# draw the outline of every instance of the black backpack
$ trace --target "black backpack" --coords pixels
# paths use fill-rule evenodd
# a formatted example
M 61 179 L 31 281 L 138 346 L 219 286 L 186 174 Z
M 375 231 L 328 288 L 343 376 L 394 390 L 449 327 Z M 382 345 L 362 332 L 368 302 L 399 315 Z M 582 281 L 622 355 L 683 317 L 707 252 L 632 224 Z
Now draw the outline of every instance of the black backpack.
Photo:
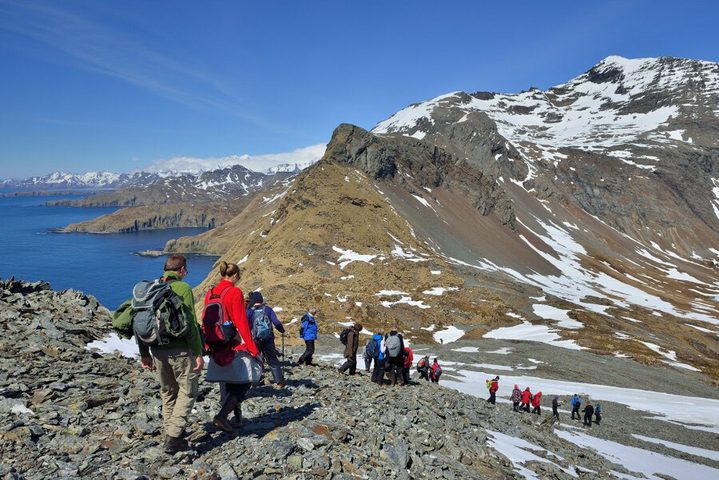
M 168 344 L 174 338 L 185 338 L 190 331 L 190 320 L 184 308 L 184 300 L 171 289 L 171 282 L 160 279 L 153 281 L 141 281 L 134 286 L 131 304 L 132 328 L 137 341 L 149 346 L 156 346 Z
M 347 345 L 348 337 L 349 334 L 351 330 L 350 328 L 346 328 L 340 333 L 339 338 L 340 340 L 343 345 Z

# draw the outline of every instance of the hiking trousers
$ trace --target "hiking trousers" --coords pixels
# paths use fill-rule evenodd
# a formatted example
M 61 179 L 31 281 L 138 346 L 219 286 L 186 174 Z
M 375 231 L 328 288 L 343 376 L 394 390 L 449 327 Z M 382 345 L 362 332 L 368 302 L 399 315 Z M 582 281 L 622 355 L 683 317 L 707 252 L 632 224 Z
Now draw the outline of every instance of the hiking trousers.
M 577 408 L 573 408 L 571 414 L 571 418 L 573 419 L 575 418 L 575 414 L 577 415 L 577 419 L 581 419 L 581 416 L 579 411 L 579 407 L 575 407 Z
M 487 400 L 487 402 L 492 404 L 496 404 L 496 392 L 492 392 L 491 391 L 490 396 Z
M 299 365 L 304 363 L 307 365 L 311 365 L 312 361 L 312 357 L 314 353 L 315 349 L 314 340 L 305 340 L 306 349 L 301 356 L 298 361 Z
M 258 347 L 262 354 L 266 363 L 270 368 L 273 378 L 275 384 L 284 384 L 284 378 L 280 361 L 279 361 L 275 344 L 273 338 L 264 340 L 257 343 Z
M 408 385 L 410 382 L 410 368 L 408 367 L 406 367 L 402 369 L 402 372 L 404 380 L 405 385 Z
M 371 357 L 367 358 L 365 356 L 364 360 L 365 366 L 366 371 L 369 372 L 372 364 L 372 359 Z
M 166 436 L 175 438 L 179 438 L 186 428 L 189 416 L 198 394 L 199 372 L 191 371 L 195 366 L 195 357 L 189 349 L 151 349 L 157 371 L 160 388 L 162 406 L 163 428 Z
M 557 419 L 557 421 L 559 421 L 559 417 L 558 408 L 557 406 L 553 406 L 552 409 L 553 413 L 553 417 Z
M 356 359 L 356 355 L 353 356 L 349 357 L 348 357 L 343 365 L 340 367 L 339 372 L 342 373 L 349 369 L 349 374 L 353 376 L 356 372 L 357 363 Z
M 374 369 L 372 375 L 372 382 L 382 385 L 384 384 L 384 380 L 385 370 L 384 361 L 379 360 L 375 360 L 375 364 Z
M 592 415 L 585 415 L 584 420 L 584 425 L 586 425 L 590 427 L 592 426 Z

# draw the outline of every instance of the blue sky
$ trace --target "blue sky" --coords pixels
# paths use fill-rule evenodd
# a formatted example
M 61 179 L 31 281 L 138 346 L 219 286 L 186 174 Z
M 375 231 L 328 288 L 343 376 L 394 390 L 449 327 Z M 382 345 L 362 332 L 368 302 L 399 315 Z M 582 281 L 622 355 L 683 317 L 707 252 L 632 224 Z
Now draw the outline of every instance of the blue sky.
M 334 128 L 344 121 L 368 128 L 409 104 L 455 90 L 515 92 L 533 86 L 545 88 L 577 76 L 608 55 L 643 57 L 667 55 L 719 61 L 719 42 L 715 34 L 719 18 L 719 2 L 603 1 L 510 1 L 493 3 L 476 1 L 276 1 L 254 2 L 72 1 L 0 1 L 0 177 L 25 177 L 60 169 L 78 173 L 90 170 L 130 171 L 173 157 L 220 157 L 236 154 L 256 155 L 288 152 L 328 141 Z

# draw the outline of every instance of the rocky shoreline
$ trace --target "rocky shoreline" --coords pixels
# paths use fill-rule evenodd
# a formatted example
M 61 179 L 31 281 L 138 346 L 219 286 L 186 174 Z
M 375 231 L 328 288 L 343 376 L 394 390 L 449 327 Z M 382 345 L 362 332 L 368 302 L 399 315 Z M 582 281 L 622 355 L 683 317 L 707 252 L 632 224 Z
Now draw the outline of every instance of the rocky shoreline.
M 154 375 L 140 369 L 135 359 L 87 350 L 86 343 L 108 336 L 111 314 L 92 297 L 72 290 L 55 293 L 48 284 L 11 281 L 0 281 L 0 451 L 0 478 L 17 479 L 74 478 L 308 479 L 312 478 L 345 479 L 416 478 L 439 479 L 522 478 L 514 464 L 494 448 L 505 434 L 520 438 L 549 451 L 534 453 L 545 460 L 528 463 L 539 478 L 610 478 L 610 472 L 629 472 L 590 449 L 583 449 L 552 434 L 553 425 L 547 417 L 515 414 L 505 405 L 490 406 L 481 399 L 432 384 L 382 388 L 372 384 L 364 370 L 356 377 L 340 376 L 332 365 L 288 368 L 286 388 L 263 385 L 253 388 L 243 407 L 244 426 L 233 435 L 217 431 L 210 423 L 219 403 L 217 386 L 203 382 L 187 436 L 195 451 L 168 456 L 162 452 L 159 391 Z M 642 412 L 631 413 L 641 420 Z

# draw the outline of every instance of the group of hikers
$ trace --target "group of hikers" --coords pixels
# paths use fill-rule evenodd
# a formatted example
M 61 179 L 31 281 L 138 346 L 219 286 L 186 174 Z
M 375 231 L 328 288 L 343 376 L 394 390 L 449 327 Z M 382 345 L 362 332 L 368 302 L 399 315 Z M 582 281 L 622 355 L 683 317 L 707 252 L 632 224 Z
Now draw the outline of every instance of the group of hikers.
M 220 411 L 213 417 L 213 424 L 222 431 L 231 432 L 242 423 L 241 405 L 251 386 L 260 382 L 265 364 L 269 367 L 275 386 L 283 389 L 285 381 L 275 342 L 274 329 L 283 334 L 285 330 L 273 309 L 267 305 L 260 291 L 252 291 L 246 299 L 239 285 L 240 271 L 238 265 L 222 261 L 219 265 L 220 281 L 206 292 L 201 319 L 196 318 L 194 297 L 191 287 L 183 280 L 188 273 L 186 257 L 173 254 L 166 259 L 163 276 L 155 281 L 143 281 L 134 286 L 132 299 L 122 304 L 113 315 L 113 328 L 128 338 L 134 334 L 139 346 L 141 368 L 156 371 L 160 386 L 165 453 L 172 454 L 190 448 L 184 433 L 198 393 L 200 374 L 204 366 L 203 354 L 210 356 L 205 381 L 220 383 Z M 386 334 L 375 333 L 366 344 L 362 356 L 368 373 L 373 363 L 372 381 L 380 385 L 406 385 L 410 383 L 410 372 L 415 357 L 396 326 Z M 294 365 L 311 365 L 318 333 L 315 308 L 311 306 L 301 319 L 300 335 L 306 348 Z M 338 370 L 353 375 L 357 372 L 357 353 L 362 325 L 358 323 L 340 333 L 340 339 L 344 346 L 344 362 Z M 420 379 L 438 383 L 443 371 L 436 357 L 430 365 L 430 356 L 424 355 L 416 364 Z M 528 388 L 515 401 L 515 392 L 520 392 L 515 384 L 512 400 L 516 411 L 520 400 L 528 412 L 531 401 L 536 413 L 540 413 L 541 392 L 532 396 Z M 598 424 L 601 419 L 601 405 L 585 407 L 585 423 L 591 426 L 593 413 Z M 489 402 L 495 404 L 499 377 L 487 382 L 490 393 Z M 572 399 L 572 418 L 579 415 L 580 401 L 576 405 Z M 558 396 L 553 402 L 554 415 L 558 418 Z
M 385 335 L 380 332 L 373 334 L 365 345 L 362 356 L 365 365 L 365 369 L 368 373 L 373 366 L 371 381 L 379 385 L 410 385 L 410 373 L 414 359 L 414 352 L 405 343 L 403 336 L 396 326 Z M 357 368 L 356 362 L 359 343 L 359 335 L 363 328 L 361 324 L 357 323 L 340 332 L 340 341 L 345 345 L 343 356 L 345 360 L 338 370 L 341 374 L 348 370 L 349 375 L 355 375 Z M 429 356 L 424 356 L 418 361 L 417 368 L 421 378 L 438 384 L 442 370 L 436 357 L 430 366 Z
M 519 412 L 523 411 L 529 413 L 532 406 L 531 413 L 541 415 L 541 403 L 542 391 L 532 394 L 529 385 L 522 391 L 516 383 L 510 396 L 514 412 Z M 602 407 L 598 402 L 595 407 L 588 403 L 583 410 L 584 416 L 584 425 L 592 427 L 592 417 L 595 416 L 597 426 L 601 423 L 602 415 Z M 499 388 L 499 383 L 500 377 L 496 376 L 495 378 L 486 380 L 486 384 L 490 395 L 486 402 L 496 404 L 496 393 Z M 571 399 L 572 412 L 571 410 L 572 419 L 576 418 L 581 420 L 580 411 L 582 400 L 577 393 Z M 553 419 L 560 420 L 558 408 L 562 403 L 559 396 L 555 395 L 552 399 L 552 407 Z

